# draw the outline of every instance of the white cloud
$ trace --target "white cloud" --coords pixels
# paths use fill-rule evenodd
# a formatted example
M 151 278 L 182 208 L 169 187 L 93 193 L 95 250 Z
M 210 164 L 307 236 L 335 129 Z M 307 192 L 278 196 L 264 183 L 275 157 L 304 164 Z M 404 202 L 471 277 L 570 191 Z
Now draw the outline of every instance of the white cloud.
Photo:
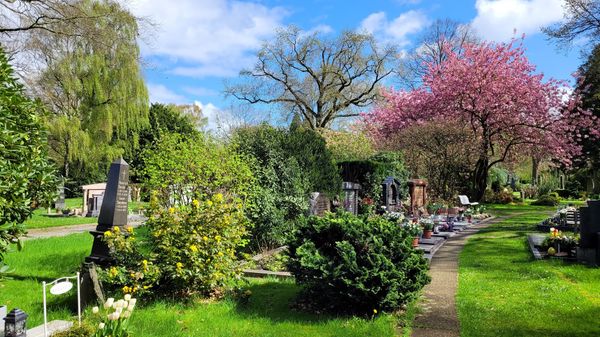
M 485 40 L 504 41 L 511 39 L 514 35 L 515 29 L 518 37 L 522 34 L 532 35 L 540 32 L 540 28 L 549 24 L 559 21 L 563 18 L 563 0 L 477 0 L 475 6 L 478 14 L 472 22 L 472 26 Z
M 425 15 L 419 11 L 411 10 L 400 15 L 393 20 L 389 21 L 385 12 L 380 12 L 372 13 L 362 21 L 359 30 L 367 32 L 374 35 L 384 42 L 392 42 L 402 47 L 410 44 L 409 35 L 419 32 L 429 24 L 429 21 Z
M 185 97 L 174 92 L 165 86 L 161 84 L 147 83 L 147 86 L 149 93 L 150 102 L 166 103 L 167 104 L 171 103 L 178 104 L 182 104 L 186 102 L 186 98 Z
M 174 3 L 162 0 L 132 0 L 129 6 L 135 15 L 149 18 L 158 24 L 156 38 L 148 45 L 142 45 L 143 56 L 161 56 L 180 65 L 173 70 L 174 74 L 201 77 L 206 76 L 233 76 L 252 59 L 250 55 L 260 47 L 262 40 L 270 38 L 282 24 L 282 20 L 288 13 L 280 7 L 271 8 L 260 4 L 242 1 L 220 0 L 179 0 Z
M 204 104 L 199 101 L 195 101 L 194 104 L 200 107 L 203 117 L 207 117 L 207 129 L 214 132 L 221 133 L 228 133 L 232 129 L 237 126 L 238 126 L 244 122 L 238 118 L 234 117 L 230 111 L 218 108 L 218 107 L 211 103 Z

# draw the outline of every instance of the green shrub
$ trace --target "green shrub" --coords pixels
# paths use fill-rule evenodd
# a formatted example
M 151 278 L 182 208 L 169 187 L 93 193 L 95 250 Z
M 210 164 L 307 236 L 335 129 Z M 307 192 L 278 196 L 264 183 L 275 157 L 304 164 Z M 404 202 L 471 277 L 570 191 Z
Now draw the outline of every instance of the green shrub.
M 532 205 L 543 206 L 556 206 L 560 203 L 560 199 L 555 195 L 550 195 L 546 194 L 541 196 L 535 201 L 531 203 Z
M 289 136 L 287 131 L 264 124 L 259 126 L 238 128 L 233 136 L 232 144 L 237 152 L 251 159 L 250 164 L 253 173 L 257 181 L 257 185 L 252 194 L 252 203 L 245 213 L 253 225 L 251 229 L 250 248 L 255 251 L 271 248 L 283 244 L 288 234 L 293 231 L 295 219 L 308 210 L 308 197 L 311 188 L 308 177 L 300 166 L 296 158 L 286 150 L 284 144 Z
M 484 198 L 483 199 L 486 203 L 501 204 L 508 204 L 513 202 L 514 201 L 514 197 L 512 191 L 508 189 L 504 189 L 498 192 L 494 192 L 493 190 L 489 189 L 487 189 L 484 194 Z
M 400 182 L 400 198 L 408 196 L 407 182 L 409 174 L 404 164 L 403 155 L 399 152 L 382 152 L 366 160 L 342 162 L 338 163 L 343 180 L 361 184 L 362 189 L 359 193 L 361 198 L 368 198 L 374 200 L 378 207 L 381 200 L 382 190 L 382 183 L 387 177 L 392 176 Z
M 18 82 L 4 52 L 0 48 L 0 264 L 11 243 L 17 243 L 19 236 L 24 233 L 23 228 L 17 226 L 30 217 L 34 209 L 42 203 L 47 203 L 53 199 L 57 191 L 57 181 L 53 167 L 48 160 L 47 147 L 47 136 L 41 118 L 43 111 L 40 105 L 27 97 L 23 85 Z
M 105 237 L 117 265 L 102 272 L 103 279 L 114 288 L 119 288 L 124 293 L 139 295 L 149 294 L 170 297 L 198 294 L 206 296 L 221 293 L 225 289 L 236 286 L 240 279 L 241 269 L 236 252 L 247 243 L 245 239 L 247 220 L 241 210 L 241 200 L 233 198 L 225 198 L 220 194 L 216 194 L 212 197 L 201 201 L 194 200 L 191 206 L 185 206 L 164 210 L 157 207 L 156 201 L 151 202 L 151 210 L 146 225 L 149 230 L 149 236 L 145 240 L 136 240 L 134 234 L 127 236 L 119 230 L 106 232 Z
M 413 236 L 399 226 L 379 216 L 359 217 L 346 213 L 336 213 L 323 216 L 303 218 L 288 245 L 290 259 L 288 266 L 298 283 L 304 287 L 299 302 L 306 304 L 311 310 L 341 312 L 359 314 L 372 314 L 373 310 L 393 311 L 415 298 L 422 287 L 431 280 L 427 274 L 428 264 L 422 252 L 412 248 Z

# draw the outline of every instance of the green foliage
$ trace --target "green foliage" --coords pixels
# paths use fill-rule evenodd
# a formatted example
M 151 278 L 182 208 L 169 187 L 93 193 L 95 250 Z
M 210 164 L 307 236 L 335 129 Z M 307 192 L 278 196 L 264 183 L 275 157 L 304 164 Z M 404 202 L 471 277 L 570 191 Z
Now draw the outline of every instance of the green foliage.
M 337 131 L 326 129 L 322 129 L 319 131 L 326 141 L 327 147 L 332 154 L 333 159 L 337 162 L 360 160 L 365 160 L 375 154 L 374 146 L 372 140 L 363 133 L 357 132 Z
M 111 160 L 130 153 L 138 146 L 138 132 L 148 124 L 148 95 L 140 64 L 140 53 L 137 41 L 139 34 L 138 19 L 117 1 L 74 0 L 74 6 L 94 19 L 77 21 L 83 27 L 72 34 L 54 34 L 40 30 L 32 49 L 42 55 L 43 71 L 34 84 L 34 90 L 51 112 L 47 119 L 50 131 L 49 138 L 52 158 L 61 169 L 63 177 L 69 179 L 67 185 L 73 191 L 78 191 L 81 184 L 104 180 Z
M 232 142 L 236 151 L 250 159 L 250 164 L 257 183 L 252 193 L 252 202 L 246 213 L 249 219 L 253 224 L 251 230 L 250 249 L 257 250 L 271 248 L 283 244 L 288 234 L 293 231 L 296 218 L 308 210 L 308 196 L 310 192 L 309 178 L 299 164 L 295 156 L 286 150 L 288 135 L 287 131 L 264 124 L 256 127 L 247 127 L 236 130 Z
M 513 194 L 511 190 L 506 188 L 494 193 L 493 189 L 488 189 L 485 191 L 483 200 L 487 203 L 500 204 L 508 204 L 513 202 L 514 198 Z
M 144 176 L 143 184 L 148 190 L 158 192 L 158 199 L 162 206 L 170 207 L 176 204 L 189 205 L 194 198 L 200 200 L 218 193 L 223 193 L 228 198 L 240 198 L 245 202 L 254 185 L 254 177 L 246 160 L 228 148 L 219 144 L 208 136 L 200 134 L 191 135 L 169 134 L 164 134 L 156 144 L 143 152 Z
M 368 160 L 342 162 L 338 164 L 340 168 L 343 180 L 361 184 L 362 189 L 360 193 L 361 197 L 365 197 L 380 202 L 382 191 L 382 183 L 388 176 L 392 176 L 400 182 L 400 194 L 401 198 L 407 197 L 408 193 L 406 182 L 409 175 L 405 167 L 403 157 L 400 152 L 383 152 L 369 158 Z
M 40 106 L 26 96 L 22 85 L 18 83 L 3 51 L 0 51 L 0 263 L 11 243 L 18 243 L 18 238 L 23 232 L 23 228 L 16 226 L 29 218 L 37 205 L 50 202 L 56 194 L 57 188 L 57 181 L 54 175 L 54 168 L 48 161 L 46 142 L 46 133 L 39 115 L 42 110 Z
M 508 171 L 502 168 L 497 167 L 493 167 L 489 170 L 488 177 L 488 186 L 490 186 L 494 192 L 500 192 L 501 188 L 503 188 L 506 184 L 508 179 L 508 175 L 509 175 Z
M 194 199 L 191 205 L 164 210 L 159 208 L 156 199 L 151 204 L 150 217 L 146 224 L 149 230 L 149 235 L 145 243 L 140 240 L 136 240 L 134 235 L 111 231 L 105 233 L 105 238 L 117 264 L 102 273 L 104 280 L 114 288 L 118 288 L 125 293 L 171 297 L 187 296 L 197 294 L 206 296 L 222 294 L 224 289 L 238 284 L 241 274 L 241 269 L 236 252 L 246 244 L 247 220 L 243 213 L 241 199 L 233 197 L 226 198 L 219 192 L 210 197 L 206 197 L 200 201 Z
M 560 202 L 560 201 L 559 197 L 555 194 L 544 194 L 546 195 L 541 195 L 538 199 L 532 202 L 531 205 L 542 206 L 557 206 Z
M 184 113 L 174 105 L 168 105 L 157 103 L 150 105 L 149 114 L 149 124 L 141 130 L 137 136 L 139 139 L 139 148 L 132 149 L 132 153 L 126 153 L 125 158 L 132 168 L 130 174 L 132 181 L 140 181 L 144 178 L 140 176 L 144 171 L 142 156 L 143 151 L 151 147 L 161 139 L 162 135 L 169 134 L 179 134 L 187 136 L 197 136 L 200 132 L 196 129 L 196 125 L 191 115 Z
M 309 188 L 311 192 L 322 192 L 330 196 L 337 195 L 341 190 L 341 180 L 336 166 L 331 153 L 327 148 L 325 140 L 317 131 L 299 126 L 290 128 L 283 146 L 287 154 L 294 157 L 308 180 L 309 184 Z
M 323 217 L 309 217 L 303 219 L 289 244 L 289 268 L 296 280 L 304 289 L 302 298 L 313 310 L 373 314 L 374 310 L 383 311 L 393 311 L 415 298 L 420 289 L 431 280 L 427 274 L 428 264 L 421 251 L 417 251 L 412 248 L 413 237 L 398 225 L 380 217 L 357 217 L 347 213 L 328 214 Z

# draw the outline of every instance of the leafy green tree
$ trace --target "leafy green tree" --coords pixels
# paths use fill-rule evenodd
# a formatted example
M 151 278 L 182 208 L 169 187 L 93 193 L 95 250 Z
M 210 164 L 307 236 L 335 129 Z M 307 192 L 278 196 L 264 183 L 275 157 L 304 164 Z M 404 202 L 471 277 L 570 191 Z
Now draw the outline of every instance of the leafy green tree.
M 252 223 L 250 249 L 257 250 L 271 248 L 284 243 L 285 239 L 294 229 L 297 217 L 307 211 L 310 188 L 308 177 L 301 168 L 296 158 L 287 152 L 284 145 L 287 139 L 287 131 L 264 124 L 259 126 L 241 128 L 236 130 L 233 136 L 232 143 L 237 152 L 246 156 L 250 159 L 252 170 L 257 180 L 257 185 L 253 195 L 255 199 L 247 214 Z
M 176 105 L 167 105 L 159 103 L 154 103 L 150 106 L 149 113 L 149 124 L 138 132 L 133 131 L 130 138 L 138 137 L 139 147 L 132 148 L 123 156 L 131 166 L 131 177 L 132 181 L 142 181 L 141 175 L 144 170 L 142 157 L 142 153 L 147 149 L 160 140 L 163 135 L 172 134 L 179 134 L 194 137 L 199 135 L 198 129 L 201 125 L 195 115 L 189 114 Z
M 91 22 L 84 21 L 85 27 L 79 27 L 87 34 L 57 34 L 38 32 L 29 42 L 33 53 L 43 62 L 44 70 L 32 86 L 32 90 L 52 112 L 48 120 L 53 158 L 62 169 L 62 175 L 69 179 L 72 174 L 71 165 L 75 165 L 87 175 L 94 175 L 94 170 L 104 173 L 102 162 L 108 163 L 115 157 L 131 151 L 138 145 L 136 134 L 148 124 L 148 93 L 143 79 L 139 60 L 140 54 L 137 39 L 139 33 L 138 20 L 117 2 L 110 0 L 78 0 L 75 5 L 96 18 Z
M 157 194 L 158 200 L 163 207 L 170 207 L 174 205 L 190 205 L 193 199 L 203 200 L 218 193 L 224 194 L 225 198 L 234 197 L 246 202 L 254 184 L 254 178 L 249 166 L 244 159 L 229 148 L 217 142 L 208 136 L 200 134 L 194 135 L 164 134 L 158 142 L 144 151 L 142 155 L 144 162 L 144 185 L 150 191 Z
M 381 82 L 392 73 L 390 65 L 395 59 L 396 50 L 390 47 L 382 48 L 371 35 L 347 31 L 334 38 L 328 38 L 317 33 L 307 34 L 295 27 L 287 27 L 279 32 L 274 40 L 267 42 L 257 54 L 257 62 L 253 68 L 241 70 L 239 81 L 226 87 L 226 93 L 244 102 L 251 104 L 263 104 L 276 106 L 289 113 L 302 117 L 311 129 L 328 128 L 336 119 L 359 116 L 357 109 L 368 106 L 378 97 Z
M 18 83 L 3 51 L 0 51 L 0 262 L 10 243 L 18 241 L 18 236 L 23 232 L 17 225 L 25 221 L 31 214 L 34 207 L 53 198 L 57 190 L 57 183 L 53 166 L 49 162 L 47 154 L 46 132 L 40 117 L 41 106 L 26 96 L 22 85 Z

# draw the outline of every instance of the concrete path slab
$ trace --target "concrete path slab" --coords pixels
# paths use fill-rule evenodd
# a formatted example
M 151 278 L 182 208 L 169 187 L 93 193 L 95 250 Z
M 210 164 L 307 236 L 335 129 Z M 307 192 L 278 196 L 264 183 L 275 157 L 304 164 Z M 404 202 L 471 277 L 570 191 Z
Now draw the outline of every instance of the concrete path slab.
M 24 240 L 66 236 L 72 234 L 87 232 L 95 229 L 98 223 L 90 223 L 92 224 L 72 225 L 62 226 L 43 228 L 35 229 L 31 229 L 27 230 L 27 235 L 21 238 Z M 135 228 L 139 226 L 143 223 L 141 222 L 129 222 L 129 225 Z
M 447 242 L 439 249 L 433 257 L 430 264 L 430 275 L 433 281 L 424 288 L 424 299 L 421 304 L 421 312 L 415 319 L 412 331 L 412 337 L 460 337 L 460 329 L 455 300 L 458 284 L 458 259 L 460 252 L 470 236 L 491 224 L 504 220 L 506 218 L 489 218 L 461 231 L 452 237 L 448 238 Z

